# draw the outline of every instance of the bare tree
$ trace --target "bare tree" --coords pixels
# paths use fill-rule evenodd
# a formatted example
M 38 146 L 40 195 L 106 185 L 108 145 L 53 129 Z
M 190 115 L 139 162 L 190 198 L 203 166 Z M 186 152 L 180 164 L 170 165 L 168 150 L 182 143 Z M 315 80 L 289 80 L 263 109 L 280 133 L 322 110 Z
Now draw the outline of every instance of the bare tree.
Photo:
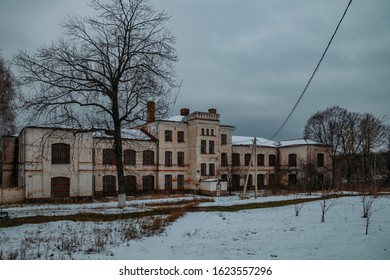
M 335 172 L 337 168 L 337 156 L 340 151 L 342 142 L 342 132 L 344 131 L 345 123 L 348 114 L 347 110 L 337 106 L 334 106 L 323 111 L 319 111 L 310 117 L 305 126 L 304 131 L 304 138 L 314 140 L 330 146 L 333 148 L 328 150 L 329 156 L 332 162 L 332 185 L 336 184 L 335 183 Z
M 174 62 L 178 60 L 174 47 L 174 38 L 164 25 L 169 18 L 166 13 L 157 11 L 149 5 L 147 0 L 92 0 L 92 6 L 96 11 L 96 16 L 81 17 L 77 16 L 67 18 L 63 26 L 65 30 L 63 37 L 47 46 L 39 47 L 32 55 L 21 51 L 13 60 L 22 73 L 21 82 L 34 88 L 38 86 L 36 93 L 24 96 L 22 109 L 29 110 L 34 116 L 33 120 L 41 124 L 66 125 L 75 128 L 94 130 L 102 130 L 113 137 L 119 191 L 118 202 L 119 207 L 125 206 L 125 185 L 122 151 L 122 128 L 134 126 L 145 117 L 146 111 L 145 106 L 148 101 L 155 101 L 157 111 L 167 110 L 168 97 L 175 84 Z
M 322 195 L 323 199 L 320 201 L 321 211 L 321 222 L 325 222 L 325 215 L 329 210 L 331 208 L 336 204 L 336 198 L 331 199 L 329 198 L 327 190 L 325 190 Z
M 16 97 L 17 86 L 17 82 L 5 60 L 0 57 L 0 131 L 1 135 L 9 135 L 15 133 L 16 128 L 15 125 L 15 115 L 13 103 Z

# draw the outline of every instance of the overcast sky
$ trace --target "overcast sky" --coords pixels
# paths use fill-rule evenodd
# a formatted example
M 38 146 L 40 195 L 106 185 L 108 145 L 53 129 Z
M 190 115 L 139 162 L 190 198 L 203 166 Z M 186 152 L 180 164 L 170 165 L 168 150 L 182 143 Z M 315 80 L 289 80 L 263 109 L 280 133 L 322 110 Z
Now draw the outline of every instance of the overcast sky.
M 299 97 L 321 56 L 347 5 L 350 0 L 154 0 L 150 0 L 151 4 L 173 16 L 167 24 L 177 39 L 176 48 L 180 60 L 177 64 L 178 82 L 184 81 L 173 112 L 178 114 L 180 107 L 188 107 L 192 111 L 206 111 L 210 108 L 216 108 L 221 115 L 221 123 L 236 126 L 235 135 L 252 136 L 270 138 L 283 122 Z M 354 0 L 315 78 L 292 117 L 276 139 L 290 139 L 302 137 L 303 129 L 308 118 L 319 110 L 338 105 L 351 111 L 372 113 L 378 117 L 390 117 L 390 0 Z M 0 42 L 1 56 L 9 60 L 20 50 L 32 50 L 62 35 L 61 24 L 66 14 L 90 14 L 89 0 L 0 0 Z

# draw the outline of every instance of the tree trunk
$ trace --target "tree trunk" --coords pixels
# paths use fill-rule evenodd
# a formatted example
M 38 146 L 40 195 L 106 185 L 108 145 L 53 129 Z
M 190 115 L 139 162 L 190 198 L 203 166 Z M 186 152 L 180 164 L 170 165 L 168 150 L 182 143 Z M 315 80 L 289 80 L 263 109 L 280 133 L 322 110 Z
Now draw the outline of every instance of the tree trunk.
M 113 111 L 114 133 L 114 149 L 116 164 L 118 183 L 118 207 L 121 208 L 125 207 L 126 201 L 125 183 L 123 159 L 122 140 L 121 130 L 122 130 L 121 124 L 119 116 L 119 109 L 118 105 L 117 94 L 113 99 L 113 103 L 112 107 Z

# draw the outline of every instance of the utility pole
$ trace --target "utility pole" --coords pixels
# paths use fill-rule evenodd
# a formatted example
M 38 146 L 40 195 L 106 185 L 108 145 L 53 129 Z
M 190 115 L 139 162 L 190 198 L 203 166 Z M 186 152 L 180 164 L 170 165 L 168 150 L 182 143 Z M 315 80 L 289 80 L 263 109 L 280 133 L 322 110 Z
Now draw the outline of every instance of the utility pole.
M 241 199 L 245 199 L 246 195 L 247 185 L 248 185 L 249 177 L 252 165 L 253 163 L 255 170 L 254 168 L 255 193 L 255 198 L 257 199 L 258 194 L 257 189 L 257 162 L 256 158 L 257 150 L 257 143 L 256 136 L 253 141 L 252 147 L 252 151 L 247 172 L 246 174 L 244 187 Z

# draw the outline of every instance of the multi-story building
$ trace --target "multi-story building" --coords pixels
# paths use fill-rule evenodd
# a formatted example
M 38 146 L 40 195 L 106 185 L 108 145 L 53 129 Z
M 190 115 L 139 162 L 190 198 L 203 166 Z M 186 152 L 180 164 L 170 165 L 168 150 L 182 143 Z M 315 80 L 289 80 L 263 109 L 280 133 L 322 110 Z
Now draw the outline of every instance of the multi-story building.
M 180 115 L 160 120 L 155 120 L 153 103 L 149 103 L 147 122 L 138 128 L 123 130 L 123 156 L 126 194 L 131 195 L 141 191 L 179 191 L 200 192 L 212 195 L 225 195 L 231 185 L 233 190 L 239 190 L 247 180 L 249 186 L 284 188 L 288 186 L 301 186 L 305 183 L 311 185 L 326 184 L 329 180 L 331 163 L 328 156 L 328 146 L 305 139 L 278 142 L 257 138 L 254 146 L 254 137 L 233 136 L 234 126 L 220 124 L 220 116 L 215 109 L 210 109 L 206 112 L 190 112 L 188 108 L 181 109 Z M 66 128 L 26 127 L 16 136 L 3 136 L 3 173 L 1 193 L 2 202 L 30 199 L 40 199 L 105 196 L 117 195 L 118 187 L 112 137 L 104 133 L 86 132 Z

